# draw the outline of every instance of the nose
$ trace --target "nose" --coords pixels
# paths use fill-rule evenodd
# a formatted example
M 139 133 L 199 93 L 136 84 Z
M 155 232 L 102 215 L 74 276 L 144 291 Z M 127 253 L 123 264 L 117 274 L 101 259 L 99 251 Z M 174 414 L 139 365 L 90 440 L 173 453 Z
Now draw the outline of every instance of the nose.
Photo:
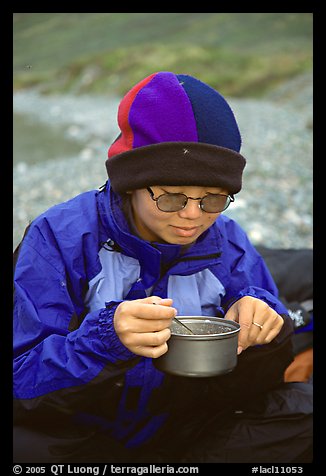
M 188 201 L 186 207 L 179 211 L 178 213 L 181 218 L 195 219 L 201 216 L 203 212 L 201 208 L 200 207 L 200 202 L 196 200 L 188 199 Z

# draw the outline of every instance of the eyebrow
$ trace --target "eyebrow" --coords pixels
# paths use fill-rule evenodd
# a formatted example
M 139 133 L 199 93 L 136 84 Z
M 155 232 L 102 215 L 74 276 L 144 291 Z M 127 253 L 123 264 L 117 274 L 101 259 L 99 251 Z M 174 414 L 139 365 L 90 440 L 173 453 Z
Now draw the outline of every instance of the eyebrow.
M 216 192 L 212 192 L 206 191 L 203 193 L 207 194 L 204 196 L 211 195 L 227 195 L 227 193 L 223 191 Z M 170 194 L 174 194 L 179 193 L 187 196 L 188 195 L 184 192 L 174 192 L 168 191 L 161 186 L 156 186 L 160 189 L 165 193 Z
M 167 190 L 161 186 L 156 186 L 165 193 L 183 193 L 181 192 L 172 192 Z

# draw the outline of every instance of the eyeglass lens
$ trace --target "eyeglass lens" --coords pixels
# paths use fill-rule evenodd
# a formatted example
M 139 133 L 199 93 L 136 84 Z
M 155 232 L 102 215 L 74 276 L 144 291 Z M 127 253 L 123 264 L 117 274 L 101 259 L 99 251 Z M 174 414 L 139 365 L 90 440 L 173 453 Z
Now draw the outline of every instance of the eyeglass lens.
M 177 211 L 183 209 L 186 205 L 190 198 L 183 194 L 163 194 L 156 199 L 158 208 L 163 211 Z M 228 206 L 231 200 L 229 196 L 215 194 L 217 195 L 208 195 L 204 197 L 200 200 L 200 205 L 201 209 L 207 212 L 212 213 L 216 213 L 225 210 Z

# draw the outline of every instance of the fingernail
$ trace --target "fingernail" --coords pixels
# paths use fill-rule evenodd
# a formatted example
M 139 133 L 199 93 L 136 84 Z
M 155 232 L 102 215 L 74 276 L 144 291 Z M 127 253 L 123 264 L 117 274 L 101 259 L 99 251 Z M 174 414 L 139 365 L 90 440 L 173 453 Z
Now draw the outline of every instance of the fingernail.
M 238 346 L 237 353 L 239 356 L 243 350 L 243 347 L 242 346 Z

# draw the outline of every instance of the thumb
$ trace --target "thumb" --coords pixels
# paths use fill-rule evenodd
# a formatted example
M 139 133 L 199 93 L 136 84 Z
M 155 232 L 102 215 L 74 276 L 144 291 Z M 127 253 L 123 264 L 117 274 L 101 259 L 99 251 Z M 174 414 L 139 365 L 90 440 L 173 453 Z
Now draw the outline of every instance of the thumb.
M 172 307 L 173 301 L 171 298 L 161 298 L 156 296 L 152 296 L 151 298 L 155 298 L 155 301 L 152 301 L 152 304 L 160 305 L 168 307 Z M 175 317 L 178 313 L 178 312 L 176 308 L 173 308 L 175 313 Z
M 158 304 L 165 306 L 172 306 L 173 302 L 174 301 L 170 298 L 162 298 L 160 302 Z
M 225 319 L 231 320 L 237 322 L 239 322 L 239 313 L 238 308 L 236 305 L 232 305 L 229 309 L 225 315 Z M 242 330 L 240 330 L 240 332 L 238 336 L 238 343 L 237 354 L 240 355 L 243 350 L 244 346 L 242 343 Z
M 162 298 L 158 296 L 153 295 L 146 298 L 141 299 L 144 303 L 160 305 L 167 306 L 172 306 L 173 302 L 174 301 L 170 298 Z

